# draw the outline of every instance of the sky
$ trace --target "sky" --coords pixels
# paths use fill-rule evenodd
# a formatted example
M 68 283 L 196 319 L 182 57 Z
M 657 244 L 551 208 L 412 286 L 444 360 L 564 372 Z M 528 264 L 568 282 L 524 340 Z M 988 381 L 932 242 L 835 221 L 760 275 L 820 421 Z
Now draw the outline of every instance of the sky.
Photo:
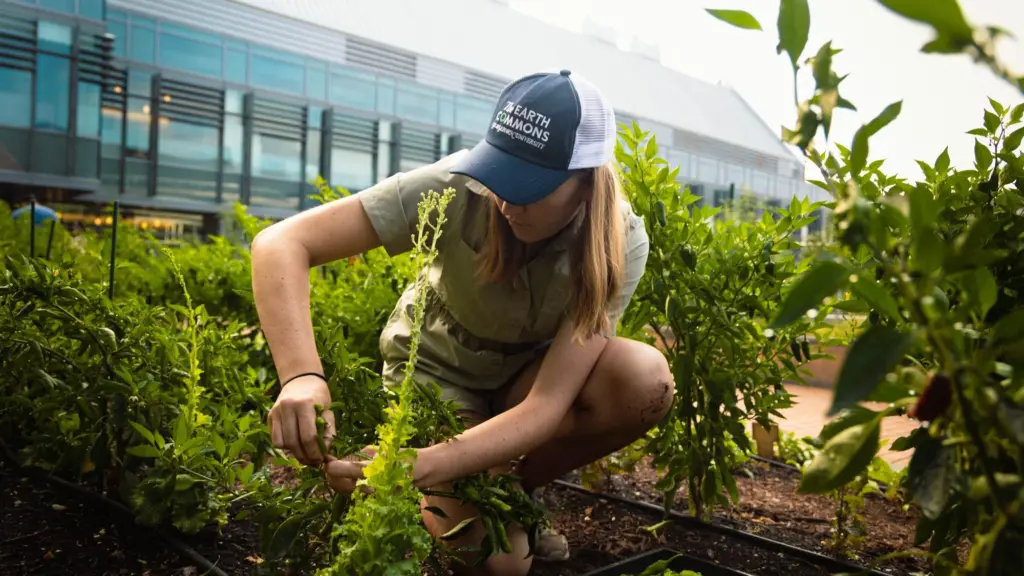
M 870 159 L 887 158 L 882 170 L 914 180 L 923 177 L 915 160 L 931 163 L 947 146 L 954 167 L 972 169 L 974 138 L 965 132 L 982 125 L 983 112 L 990 96 L 1006 106 L 1024 102 L 1024 95 L 965 56 L 924 55 L 919 48 L 932 38 L 931 29 L 896 15 L 874 0 L 810 0 L 811 28 L 803 59 L 814 54 L 828 40 L 844 51 L 833 58 L 833 70 L 850 76 L 841 84 L 840 93 L 857 106 L 858 111 L 837 110 L 829 139 L 849 148 L 856 130 L 893 102 L 903 100 L 901 116 L 870 140 Z M 700 79 L 733 86 L 771 127 L 794 125 L 793 75 L 787 55 L 776 55 L 778 0 L 508 0 L 510 6 L 552 24 L 579 32 L 588 17 L 598 24 L 615 28 L 620 46 L 627 50 L 634 37 L 659 46 L 663 65 Z M 1018 36 L 1020 40 L 1003 38 L 998 45 L 999 58 L 1019 74 L 1024 74 L 1024 0 L 959 0 L 964 13 L 971 24 L 999 26 Z M 706 8 L 742 9 L 754 14 L 764 31 L 740 30 L 717 20 L 705 12 Z M 808 70 L 798 79 L 801 100 L 809 97 L 815 86 Z

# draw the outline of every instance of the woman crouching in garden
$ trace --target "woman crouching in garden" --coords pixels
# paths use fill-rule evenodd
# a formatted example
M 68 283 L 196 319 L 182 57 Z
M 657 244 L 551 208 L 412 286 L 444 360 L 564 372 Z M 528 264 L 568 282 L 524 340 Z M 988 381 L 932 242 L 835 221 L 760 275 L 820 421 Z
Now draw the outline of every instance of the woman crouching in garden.
M 309 303 L 309 268 L 381 247 L 393 256 L 413 249 L 419 199 L 428 191 L 456 190 L 429 277 L 427 303 L 415 377 L 439 384 L 445 400 L 454 400 L 468 428 L 453 441 L 417 450 L 413 484 L 422 489 L 446 490 L 455 479 L 483 471 L 508 472 L 510 463 L 522 457 L 515 471 L 529 493 L 640 438 L 668 412 L 673 398 L 673 377 L 661 352 L 643 343 L 615 337 L 615 328 L 645 269 L 649 243 L 643 223 L 622 196 L 613 157 L 616 129 L 612 107 L 590 83 L 569 72 L 532 74 L 509 84 L 500 97 L 485 140 L 471 150 L 455 153 L 433 164 L 393 176 L 364 191 L 293 216 L 264 230 L 252 245 L 253 288 L 259 315 L 283 388 L 269 416 L 273 444 L 306 463 L 324 463 L 317 441 L 315 406 L 332 403 L 314 340 Z M 399 383 L 408 357 L 413 289 L 406 290 L 380 336 L 386 386 Z M 492 575 L 526 575 L 531 566 L 524 530 L 508 527 L 513 552 L 492 557 L 472 573 Z M 475 514 L 471 508 L 449 499 L 430 496 L 422 504 L 443 509 L 447 519 L 424 513 L 425 526 L 436 538 Z M 326 470 L 336 491 L 353 491 L 364 463 L 327 459 Z M 564 561 L 569 555 L 566 539 L 549 527 L 540 533 L 533 558 Z M 455 547 L 479 545 L 484 532 L 478 525 L 447 545 Z M 332 428 L 332 413 L 323 416 Z

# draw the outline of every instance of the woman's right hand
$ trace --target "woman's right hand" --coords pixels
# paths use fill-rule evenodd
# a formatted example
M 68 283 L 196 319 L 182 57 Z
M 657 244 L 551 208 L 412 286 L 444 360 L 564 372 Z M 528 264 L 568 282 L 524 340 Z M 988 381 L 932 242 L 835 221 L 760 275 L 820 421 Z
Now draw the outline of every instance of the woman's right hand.
M 268 422 L 273 446 L 290 452 L 303 464 L 311 465 L 325 462 L 328 455 L 321 453 L 316 422 L 317 416 L 322 416 L 325 422 L 324 431 L 324 444 L 330 446 L 336 430 L 333 411 L 329 409 L 331 402 L 330 392 L 326 382 L 317 376 L 304 376 L 291 381 L 284 386 L 268 416 Z M 316 414 L 316 404 L 324 408 L 323 414 Z

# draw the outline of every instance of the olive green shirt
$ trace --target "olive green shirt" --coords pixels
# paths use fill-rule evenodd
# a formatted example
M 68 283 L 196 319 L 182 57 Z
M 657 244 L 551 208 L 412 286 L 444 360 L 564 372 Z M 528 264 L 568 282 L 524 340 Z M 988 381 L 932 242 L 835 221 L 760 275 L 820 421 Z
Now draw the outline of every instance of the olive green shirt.
M 396 174 L 357 194 L 387 253 L 392 256 L 412 250 L 418 221 L 418 203 L 424 193 L 454 188 L 455 194 L 447 208 L 436 260 L 425 270 L 428 292 L 416 370 L 417 380 L 477 390 L 495 390 L 511 380 L 516 374 L 549 345 L 568 313 L 571 293 L 569 249 L 577 235 L 583 212 L 528 262 L 513 281 L 489 285 L 476 279 L 477 256 L 484 246 L 491 199 L 482 185 L 465 176 L 448 172 L 462 151 L 433 163 L 408 172 Z M 379 337 L 384 363 L 383 378 L 386 384 L 400 383 L 409 350 L 413 293 L 412 285 L 403 294 Z M 623 291 L 608 314 L 613 328 L 623 313 L 644 271 L 650 244 L 642 221 L 622 199 L 626 255 Z

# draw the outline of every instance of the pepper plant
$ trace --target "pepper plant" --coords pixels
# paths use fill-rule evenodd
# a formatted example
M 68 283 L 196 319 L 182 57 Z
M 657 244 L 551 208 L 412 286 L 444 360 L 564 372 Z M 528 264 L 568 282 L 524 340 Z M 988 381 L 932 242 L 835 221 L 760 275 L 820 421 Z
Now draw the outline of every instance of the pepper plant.
M 976 137 L 974 169 L 953 170 L 946 150 L 932 163 L 919 162 L 925 179 L 914 183 L 882 172 L 883 159 L 870 161 L 869 139 L 901 114 L 902 102 L 893 102 L 857 131 L 849 148 L 828 141 L 833 112 L 838 108 L 856 109 L 838 93 L 842 78 L 831 69 L 836 51 L 829 42 L 804 62 L 813 74 L 816 89 L 810 98 L 799 103 L 797 125 L 783 132 L 787 141 L 801 148 L 822 173 L 818 185 L 833 194 L 835 245 L 827 248 L 803 277 L 787 289 L 785 301 L 772 326 L 781 329 L 834 294 L 847 289 L 853 297 L 835 305 L 867 311 L 870 324 L 857 334 L 841 370 L 829 415 L 836 416 L 821 452 L 806 468 L 800 490 L 821 493 L 837 489 L 862 474 L 878 450 L 883 417 L 906 413 L 926 424 L 894 445 L 894 449 L 914 449 L 905 484 L 921 512 L 915 544 L 928 543 L 936 574 L 1017 574 L 1024 566 L 1024 491 L 1022 451 L 1024 444 L 1024 255 L 1024 158 L 1019 150 L 1024 134 L 1024 103 L 1009 106 L 990 99 L 991 108 L 984 111 L 982 125 L 969 133 Z M 937 2 L 878 0 L 893 12 L 930 26 L 936 34 L 922 51 L 943 54 L 966 53 L 1024 93 L 1024 77 L 1012 73 L 997 57 L 994 41 L 1008 32 L 994 26 L 975 27 L 966 20 L 956 0 Z M 797 73 L 811 22 L 806 0 L 782 0 L 779 21 L 779 52 L 787 52 Z M 959 566 L 956 547 L 966 537 L 971 550 L 965 566 Z M 888 402 L 888 408 L 875 411 L 859 405 L 867 399 Z M 819 151 L 815 138 L 822 128 L 828 148 Z
M 664 493 L 666 510 L 670 508 L 679 489 L 685 485 L 691 513 L 706 518 L 727 493 L 735 503 L 739 496 L 732 473 L 741 454 L 752 451 L 744 424 L 754 420 L 769 428 L 772 417 L 781 418 L 779 410 L 792 404 L 783 384 L 786 379 L 803 380 L 798 365 L 824 355 L 812 349 L 806 334 L 823 326 L 829 309 L 797 318 L 785 328 L 769 329 L 766 319 L 775 316 L 785 281 L 804 272 L 811 260 L 798 258 L 802 249 L 793 237 L 799 229 L 813 222 L 820 204 L 794 198 L 789 207 L 773 213 L 765 209 L 754 223 L 716 218 L 722 208 L 705 205 L 694 207 L 699 198 L 675 181 L 678 173 L 659 157 L 656 139 L 635 125 L 621 129 L 615 153 L 623 174 L 625 193 L 635 212 L 643 217 L 651 243 L 646 272 L 623 319 L 623 333 L 652 341 L 665 352 L 675 378 L 675 401 L 671 411 L 646 444 L 656 466 L 665 471 L 657 487 Z

